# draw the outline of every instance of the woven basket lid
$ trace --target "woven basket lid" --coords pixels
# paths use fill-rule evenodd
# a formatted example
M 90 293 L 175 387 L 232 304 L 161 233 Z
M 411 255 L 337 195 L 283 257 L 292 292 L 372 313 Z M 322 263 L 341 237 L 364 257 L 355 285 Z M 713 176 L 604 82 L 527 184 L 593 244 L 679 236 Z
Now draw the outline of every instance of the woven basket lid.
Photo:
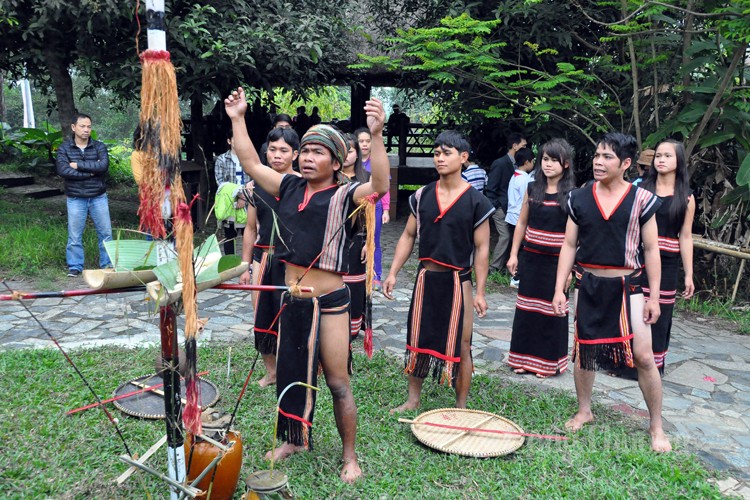
M 126 414 L 140 418 L 153 419 L 165 419 L 164 396 L 152 391 L 146 391 L 114 402 L 115 406 Z M 164 383 L 161 375 L 155 374 L 140 377 L 124 383 L 115 390 L 114 397 L 136 391 L 143 386 L 151 386 Z M 214 405 L 219 400 L 219 391 L 215 384 L 204 378 L 199 378 L 201 403 L 201 410 Z M 180 383 L 181 395 L 184 400 L 186 396 L 185 383 Z M 162 385 L 158 390 L 164 390 Z
M 474 410 L 454 408 L 444 408 L 426 412 L 416 417 L 411 425 L 411 429 L 416 438 L 425 445 L 443 452 L 475 457 L 489 457 L 500 456 L 512 453 L 522 446 L 525 440 L 525 436 L 517 435 L 524 432 L 520 426 L 508 419 L 488 412 Z M 489 432 L 453 429 L 449 427 L 472 428 L 501 432 Z

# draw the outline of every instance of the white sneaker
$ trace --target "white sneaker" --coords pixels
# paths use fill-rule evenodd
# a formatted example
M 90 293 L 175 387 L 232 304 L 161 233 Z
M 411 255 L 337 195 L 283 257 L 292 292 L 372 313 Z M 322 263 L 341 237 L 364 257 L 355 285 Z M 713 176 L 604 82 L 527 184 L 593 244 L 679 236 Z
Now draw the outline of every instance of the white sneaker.
M 511 278 L 509 286 L 512 288 L 518 288 L 520 283 L 520 280 L 513 278 Z

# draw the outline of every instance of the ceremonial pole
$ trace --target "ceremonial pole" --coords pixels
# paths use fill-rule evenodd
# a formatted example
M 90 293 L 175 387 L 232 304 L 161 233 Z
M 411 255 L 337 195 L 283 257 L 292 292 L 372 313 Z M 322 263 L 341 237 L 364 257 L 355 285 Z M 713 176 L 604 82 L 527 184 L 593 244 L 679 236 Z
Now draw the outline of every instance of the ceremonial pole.
M 169 233 L 167 226 L 172 226 L 172 208 L 184 202 L 179 165 L 181 142 L 181 124 L 175 72 L 166 44 L 164 0 L 146 0 L 146 6 L 148 49 L 141 54 L 142 72 L 140 126 L 141 136 L 135 140 L 143 168 L 143 177 L 139 187 L 140 206 L 139 211 L 141 230 L 148 232 L 161 241 L 156 245 L 159 264 L 174 257 L 173 243 L 168 243 L 163 240 Z M 178 371 L 178 348 L 175 304 L 160 307 L 161 353 L 165 369 L 163 371 L 168 463 L 168 477 L 176 483 L 183 483 L 186 477 L 180 382 Z M 171 500 L 177 500 L 180 491 L 173 486 L 169 489 Z

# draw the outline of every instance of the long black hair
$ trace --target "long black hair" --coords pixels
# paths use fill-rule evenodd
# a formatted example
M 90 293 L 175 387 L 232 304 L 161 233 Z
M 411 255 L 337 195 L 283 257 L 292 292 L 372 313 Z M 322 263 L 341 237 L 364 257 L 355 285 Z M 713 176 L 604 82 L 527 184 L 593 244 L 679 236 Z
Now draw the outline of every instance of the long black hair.
M 673 139 L 666 139 L 657 144 L 655 150 L 658 150 L 659 146 L 666 143 L 672 144 L 675 150 L 676 164 L 674 193 L 669 212 L 669 219 L 671 224 L 681 227 L 683 222 L 688 203 L 688 199 L 690 195 L 689 181 L 685 149 L 683 143 Z M 656 155 L 654 159 L 646 177 L 640 186 L 655 194 L 657 178 L 659 174 L 654 166 Z
M 349 144 L 349 146 L 354 148 L 357 154 L 357 157 L 354 166 L 354 172 L 355 180 L 362 183 L 368 182 L 370 178 L 370 173 L 365 170 L 362 163 L 361 153 L 357 136 L 350 133 L 345 133 L 344 136 Z M 340 170 L 343 175 L 343 164 Z
M 547 178 L 541 168 L 542 157 L 546 154 L 547 156 L 556 160 L 564 167 L 562 176 L 558 182 L 557 200 L 563 210 L 566 210 L 567 204 L 567 197 L 570 191 L 575 188 L 575 175 L 573 169 L 573 148 L 565 139 L 559 138 L 554 138 L 543 144 L 537 157 L 537 162 L 533 172 L 534 180 L 529 186 L 529 202 L 541 203 L 544 201 L 546 190 L 548 185 Z

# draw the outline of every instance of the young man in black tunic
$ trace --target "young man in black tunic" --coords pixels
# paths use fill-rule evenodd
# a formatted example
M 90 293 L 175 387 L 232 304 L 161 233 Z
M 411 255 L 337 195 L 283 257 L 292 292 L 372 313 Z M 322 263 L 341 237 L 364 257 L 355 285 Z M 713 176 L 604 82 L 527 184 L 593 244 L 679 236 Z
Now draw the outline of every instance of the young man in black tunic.
M 558 264 L 553 308 L 559 317 L 565 314 L 566 303 L 565 288 L 568 276 L 575 261 L 583 270 L 575 295 L 576 309 L 574 357 L 575 365 L 574 377 L 579 411 L 564 425 L 574 432 L 595 419 L 591 409 L 592 393 L 596 370 L 636 366 L 638 370 L 640 388 L 648 408 L 650 417 L 651 448 L 657 452 L 671 452 L 671 445 L 663 430 L 662 417 L 662 383 L 654 361 L 650 326 L 658 320 L 660 313 L 659 303 L 661 267 L 655 214 L 660 203 L 655 195 L 624 181 L 624 175 L 635 159 L 637 148 L 635 138 L 619 133 L 608 133 L 598 144 L 593 160 L 594 182 L 570 193 L 568 204 L 569 217 Z M 651 292 L 647 301 L 643 296 L 644 273 Z
M 383 285 L 383 293 L 391 300 L 397 275 L 411 253 L 418 234 L 420 263 L 409 314 L 405 366 L 405 372 L 409 377 L 407 401 L 390 413 L 419 408 L 423 380 L 431 372 L 440 382 L 454 386 L 456 393 L 456 407 L 465 409 L 473 370 L 470 350 L 473 322 L 473 308 L 481 318 L 486 314 L 485 286 L 489 259 L 489 218 L 495 210 L 490 201 L 461 177 L 461 166 L 468 158 L 470 146 L 459 132 L 449 130 L 440 134 L 436 139 L 433 160 L 439 175 L 439 180 L 420 189 L 409 199 L 412 214 L 398 243 L 388 277 Z M 474 267 L 477 285 L 476 296 L 472 299 L 471 271 Z

